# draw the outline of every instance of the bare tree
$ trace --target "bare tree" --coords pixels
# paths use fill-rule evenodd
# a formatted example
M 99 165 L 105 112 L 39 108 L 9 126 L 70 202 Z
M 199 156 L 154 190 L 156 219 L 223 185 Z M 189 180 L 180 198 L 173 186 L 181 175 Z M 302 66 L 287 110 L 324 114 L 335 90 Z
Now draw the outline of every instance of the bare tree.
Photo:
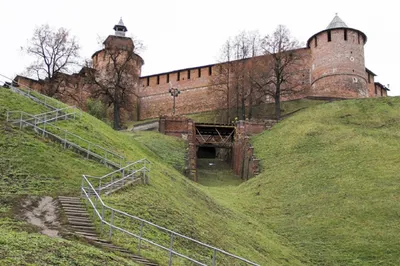
M 297 40 L 291 36 L 289 31 L 284 25 L 279 25 L 272 35 L 267 35 L 262 41 L 262 48 L 265 56 L 256 61 L 258 70 L 256 71 L 257 75 L 252 80 L 253 84 L 265 95 L 267 95 L 273 98 L 275 103 L 275 115 L 277 120 L 279 120 L 281 116 L 281 110 L 280 105 L 282 97 L 287 97 L 302 91 L 302 83 L 299 82 L 298 74 L 303 71 L 300 66 L 304 55 L 295 49 L 302 47 Z
M 138 85 L 140 73 L 140 69 L 139 65 L 143 64 L 141 57 L 136 54 L 132 49 L 121 49 L 117 47 L 110 46 L 105 48 L 103 51 L 105 60 L 102 61 L 101 68 L 93 69 L 93 68 L 87 71 L 87 82 L 93 85 L 91 92 L 91 96 L 96 99 L 99 99 L 110 107 L 113 106 L 113 128 L 117 130 L 121 128 L 121 108 L 129 109 L 133 107 L 135 98 L 137 98 L 136 89 Z M 95 63 L 93 67 L 97 67 Z
M 69 31 L 63 28 L 56 30 L 51 29 L 49 25 L 46 24 L 36 28 L 27 46 L 24 50 L 30 55 L 35 56 L 35 61 L 28 67 L 28 71 L 37 75 L 38 79 L 45 79 L 45 84 L 43 93 L 51 97 L 57 94 L 62 83 L 64 75 L 58 75 L 61 73 L 67 73 L 71 71 L 74 65 L 77 65 L 79 56 L 80 47 L 76 41 L 75 37 L 71 37 Z
M 236 107 L 236 116 L 242 119 L 246 119 L 246 106 L 249 106 L 249 114 L 251 117 L 251 112 L 253 89 L 253 84 L 250 80 L 250 76 L 254 75 L 254 65 L 249 58 L 260 55 L 260 38 L 258 32 L 248 32 L 244 31 L 233 38 L 228 39 L 221 50 L 221 62 L 219 65 L 217 73 L 211 81 L 212 85 L 217 87 L 217 90 L 224 91 L 227 110 L 227 121 L 230 122 L 230 110 L 232 107 Z

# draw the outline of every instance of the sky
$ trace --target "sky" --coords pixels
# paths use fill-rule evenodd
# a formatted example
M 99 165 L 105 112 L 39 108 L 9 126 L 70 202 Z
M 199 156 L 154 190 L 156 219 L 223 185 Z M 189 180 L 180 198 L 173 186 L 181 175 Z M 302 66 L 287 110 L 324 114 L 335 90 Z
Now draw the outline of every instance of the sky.
M 248 0 L 244 1 L 234 0 L 147 0 L 143 1 L 131 0 L 98 1 L 84 0 L 0 0 L 0 31 L 1 35 L 0 54 L 0 74 L 10 77 L 23 73 L 32 59 L 20 49 L 26 46 L 36 27 L 46 23 L 55 28 L 63 27 L 69 30 L 78 40 L 81 47 L 81 58 L 90 58 L 93 53 L 100 49 L 99 41 L 114 33 L 113 26 L 122 18 L 128 29 L 127 36 L 134 36 L 145 44 L 145 50 L 140 53 L 145 62 L 141 75 L 149 75 L 178 69 L 210 64 L 218 62 L 221 47 L 228 38 L 236 35 L 244 30 L 249 31 L 257 30 L 264 35 L 272 33 L 279 24 L 287 26 L 295 38 L 304 43 L 314 34 L 326 28 L 336 13 L 350 27 L 363 31 L 369 37 L 365 47 L 366 67 L 378 75 L 375 80 L 385 85 L 390 84 L 390 96 L 400 95 L 400 81 L 396 78 L 400 56 L 398 52 L 400 41 L 400 20 L 396 1 L 388 0 L 375 1 L 343 0 L 328 1 L 298 0 L 271 1 L 263 0 Z

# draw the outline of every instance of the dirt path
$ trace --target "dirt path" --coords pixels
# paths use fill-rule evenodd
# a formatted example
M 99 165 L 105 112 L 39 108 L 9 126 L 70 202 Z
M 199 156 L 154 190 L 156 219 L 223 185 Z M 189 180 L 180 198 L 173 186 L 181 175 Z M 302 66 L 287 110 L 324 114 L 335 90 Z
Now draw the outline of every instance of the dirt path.
M 29 223 L 38 227 L 41 229 L 41 233 L 47 235 L 51 237 L 59 237 L 59 230 L 60 224 L 58 221 L 58 216 L 56 210 L 57 210 L 56 203 L 52 197 L 46 197 L 40 198 L 37 202 L 35 198 L 30 198 L 25 201 L 23 205 L 25 210 L 24 215 Z

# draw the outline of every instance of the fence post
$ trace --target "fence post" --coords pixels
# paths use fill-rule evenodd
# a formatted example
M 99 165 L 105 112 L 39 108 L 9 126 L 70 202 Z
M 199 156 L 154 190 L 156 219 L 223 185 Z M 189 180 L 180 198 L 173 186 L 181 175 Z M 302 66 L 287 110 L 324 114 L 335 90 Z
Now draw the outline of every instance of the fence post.
M 174 239 L 174 235 L 175 234 L 171 233 L 171 239 L 169 253 L 169 266 L 173 265 L 172 264 L 172 255 L 173 245 Z
M 84 178 L 82 175 L 81 188 L 81 197 L 82 197 L 84 193 L 83 192 L 84 182 Z
M 213 253 L 212 262 L 212 266 L 215 266 L 216 264 L 216 250 L 214 249 Z
M 99 179 L 99 192 L 98 193 L 100 197 L 101 194 L 101 189 L 102 191 L 101 186 L 101 179 Z
M 112 228 L 114 217 L 114 211 L 112 208 L 111 213 L 110 228 L 109 235 L 109 239 L 111 242 L 112 236 Z
M 22 128 L 22 115 L 23 115 L 21 111 L 20 113 L 20 131 Z
M 66 149 L 67 137 L 67 131 L 65 131 L 64 134 L 64 149 Z
M 47 114 L 45 114 L 44 123 L 43 127 L 42 136 L 44 137 L 46 129 L 47 118 Z
M 138 245 L 138 254 L 140 254 L 141 246 L 142 235 L 144 223 L 142 220 L 140 228 L 139 242 Z
M 58 108 L 56 111 L 56 118 L 55 119 L 57 123 L 58 117 Z
M 87 157 L 88 160 L 89 157 L 90 147 L 90 143 L 88 143 Z
M 100 232 L 100 237 L 102 235 L 103 229 L 104 214 L 104 206 L 102 203 L 102 210 L 101 217 Z

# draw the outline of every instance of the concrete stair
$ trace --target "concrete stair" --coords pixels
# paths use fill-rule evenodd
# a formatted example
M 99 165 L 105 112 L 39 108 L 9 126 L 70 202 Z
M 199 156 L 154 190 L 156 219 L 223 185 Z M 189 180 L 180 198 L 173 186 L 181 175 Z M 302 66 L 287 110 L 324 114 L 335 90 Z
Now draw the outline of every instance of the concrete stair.
M 133 253 L 129 250 L 122 247 L 117 246 L 113 244 L 109 241 L 100 238 L 95 228 L 90 219 L 87 211 L 84 204 L 79 197 L 69 197 L 59 196 L 58 198 L 60 203 L 68 220 L 68 223 L 71 230 L 75 235 L 82 237 L 88 241 L 92 245 L 115 252 L 124 257 L 131 259 L 136 262 L 143 265 L 150 266 L 158 266 L 158 264 L 150 261 L 140 256 Z

